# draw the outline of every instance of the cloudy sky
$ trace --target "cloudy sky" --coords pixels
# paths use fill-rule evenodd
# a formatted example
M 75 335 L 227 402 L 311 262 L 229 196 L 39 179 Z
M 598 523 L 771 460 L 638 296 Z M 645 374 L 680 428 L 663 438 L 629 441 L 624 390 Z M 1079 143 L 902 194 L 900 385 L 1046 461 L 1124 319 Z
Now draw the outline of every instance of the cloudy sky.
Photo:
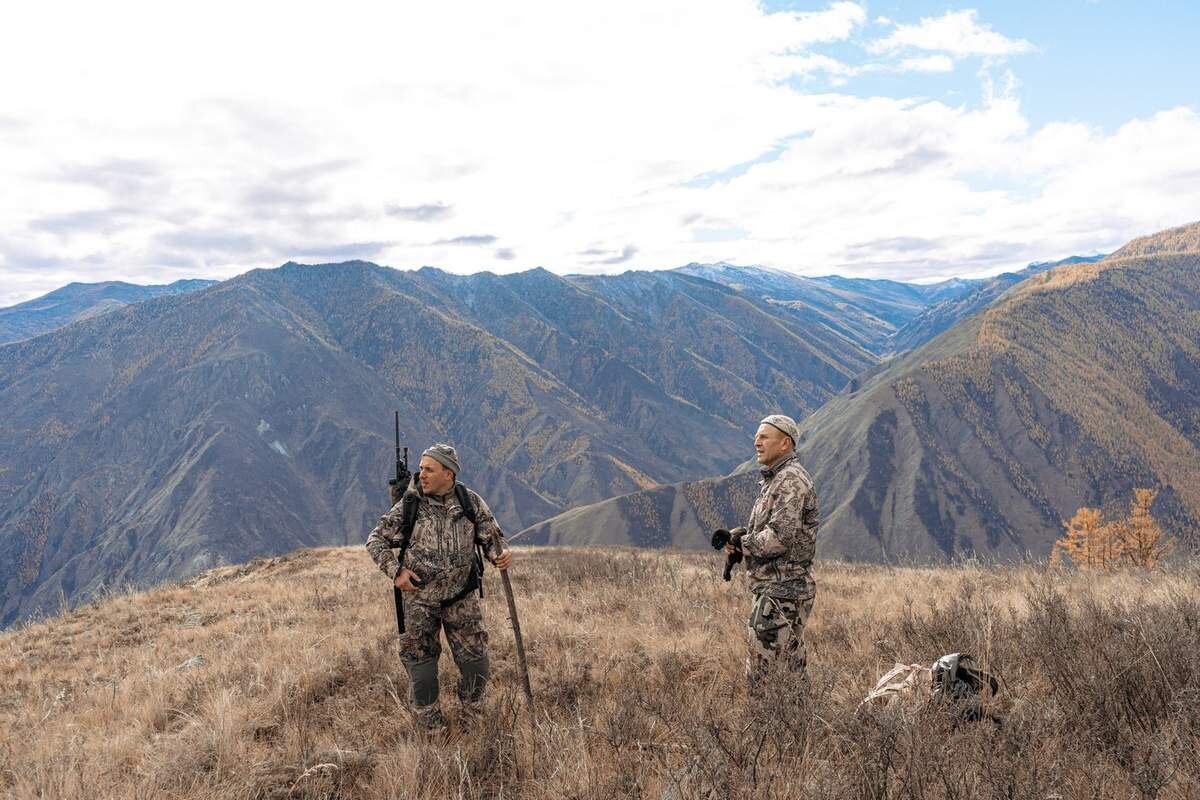
M 1195 43 L 1200 21 L 1195 3 L 1175 2 L 831 3 L 669 0 L 573 2 L 360 3 L 275 3 L 25 3 L 6 9 L 0 47 L 0 306 L 28 299 L 71 281 L 165 282 L 183 277 L 228 277 L 254 267 L 363 258 L 401 268 L 432 265 L 459 272 L 509 272 L 540 266 L 562 273 L 668 268 L 699 260 L 762 264 L 802 273 L 919 279 L 995 272 L 1034 261 L 1106 251 L 1133 237 L 1200 218 L 1200 94 Z

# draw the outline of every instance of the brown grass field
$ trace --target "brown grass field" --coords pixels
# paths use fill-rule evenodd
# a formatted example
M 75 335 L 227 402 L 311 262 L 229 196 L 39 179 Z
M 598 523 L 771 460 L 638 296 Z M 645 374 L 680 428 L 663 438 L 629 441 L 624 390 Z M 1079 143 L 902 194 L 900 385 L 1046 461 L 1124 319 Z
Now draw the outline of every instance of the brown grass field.
M 521 691 L 513 641 L 497 573 L 489 569 L 484 603 L 492 641 L 493 673 L 487 717 L 479 727 L 437 743 L 415 737 L 405 707 L 407 681 L 399 661 L 390 590 L 362 548 L 303 550 L 285 557 L 213 571 L 185 584 L 118 596 L 0 635 L 0 796 L 8 798 L 617 798 L 634 797 L 891 798 L 1200 798 L 1200 591 L 1194 566 L 1147 574 L 1084 575 L 1035 567 L 922 569 L 818 563 L 818 598 L 807 633 L 811 688 L 781 679 L 763 699 L 750 699 L 742 675 L 745 578 L 724 584 L 717 554 L 520 548 L 512 574 L 529 656 L 536 707 L 531 719 Z M 970 652 L 1002 677 L 1008 702 L 1002 724 L 958 721 L 950 708 L 922 706 L 860 711 L 858 702 L 894 661 L 927 663 L 953 650 Z M 443 703 L 454 728 L 454 664 L 442 654 Z

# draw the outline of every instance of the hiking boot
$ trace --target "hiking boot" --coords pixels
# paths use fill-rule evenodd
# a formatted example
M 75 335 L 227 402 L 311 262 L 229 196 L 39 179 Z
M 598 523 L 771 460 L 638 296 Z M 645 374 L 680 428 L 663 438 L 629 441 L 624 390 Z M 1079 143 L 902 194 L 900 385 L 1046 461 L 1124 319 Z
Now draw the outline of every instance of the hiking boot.
M 444 723 L 439 725 L 430 727 L 424 727 L 420 729 L 420 737 L 429 743 L 437 745 L 444 744 L 449 740 L 450 730 Z
M 430 740 L 443 739 L 447 736 L 448 730 L 439 704 L 435 702 L 426 706 L 413 706 L 413 718 L 416 731 Z
M 485 708 L 483 700 L 473 702 L 465 701 L 460 702 L 458 726 L 459 730 L 465 733 L 469 732 L 479 727 L 483 720 Z

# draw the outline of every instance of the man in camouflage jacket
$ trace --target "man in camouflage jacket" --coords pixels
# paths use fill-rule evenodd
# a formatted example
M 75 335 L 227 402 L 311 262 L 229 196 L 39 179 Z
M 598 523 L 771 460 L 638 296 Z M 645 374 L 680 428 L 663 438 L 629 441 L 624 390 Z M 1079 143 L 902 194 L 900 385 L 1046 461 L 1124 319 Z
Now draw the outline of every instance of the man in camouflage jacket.
M 503 536 L 486 502 L 471 489 L 466 490 L 475 509 L 474 525 L 465 515 L 454 490 L 459 467 L 457 452 L 449 445 L 435 444 L 421 455 L 419 470 L 407 492 L 418 493 L 417 518 L 401 564 L 391 549 L 401 546 L 403 503 L 400 497 L 369 535 L 365 546 L 379 567 L 405 595 L 405 628 L 400 644 L 401 658 L 410 679 L 411 699 L 417 719 L 431 734 L 444 731 L 445 725 L 439 702 L 438 664 L 441 648 L 439 632 L 444 631 L 460 675 L 458 694 L 467 721 L 479 714 L 490 668 L 487 650 L 488 635 L 484 627 L 478 594 L 472 592 L 455 600 L 471 578 L 477 543 L 487 558 L 502 569 L 510 567 L 512 554 L 503 548 Z
M 794 450 L 799 428 L 791 418 L 783 415 L 771 415 L 762 420 L 755 436 L 755 448 L 762 475 L 760 491 L 747 526 L 733 529 L 727 550 L 731 553 L 740 551 L 745 558 L 753 600 L 748 621 L 750 651 L 747 672 L 752 685 L 757 684 L 778 660 L 795 673 L 803 674 L 807 665 L 802 633 L 814 601 L 816 588 L 810 573 L 818 524 L 817 496 L 811 478 L 798 461 Z

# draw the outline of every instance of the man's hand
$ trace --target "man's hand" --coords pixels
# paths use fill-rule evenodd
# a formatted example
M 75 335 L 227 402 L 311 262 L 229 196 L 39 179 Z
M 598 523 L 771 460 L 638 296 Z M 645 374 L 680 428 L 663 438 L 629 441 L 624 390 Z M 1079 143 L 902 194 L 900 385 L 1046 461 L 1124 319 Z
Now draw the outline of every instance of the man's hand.
M 494 562 L 495 566 L 502 570 L 506 570 L 510 567 L 511 561 L 511 550 L 504 550 L 496 557 Z
M 403 591 L 410 592 L 416 592 L 423 582 L 413 571 L 403 567 L 399 573 L 398 573 L 394 582 L 395 586 Z

